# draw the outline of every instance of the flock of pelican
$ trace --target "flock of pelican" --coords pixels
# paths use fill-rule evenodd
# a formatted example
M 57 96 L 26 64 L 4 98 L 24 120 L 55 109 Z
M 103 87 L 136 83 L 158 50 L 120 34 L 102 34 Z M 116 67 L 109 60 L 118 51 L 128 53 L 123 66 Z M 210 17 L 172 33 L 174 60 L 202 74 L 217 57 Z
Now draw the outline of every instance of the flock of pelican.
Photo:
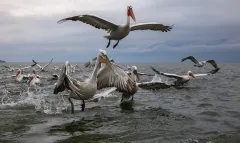
M 98 55 L 88 62 L 84 64 L 85 68 L 93 68 L 93 70 L 89 77 L 84 80 L 85 81 L 80 81 L 71 76 L 71 73 L 75 73 L 75 69 L 79 65 L 72 65 L 70 62 L 66 61 L 62 67 L 63 68 L 54 67 L 53 70 L 60 71 L 60 74 L 53 74 L 52 79 L 58 81 L 53 85 L 55 86 L 53 91 L 54 95 L 67 90 L 69 91 L 68 99 L 71 105 L 71 112 L 74 113 L 74 105 L 72 99 L 78 100 L 82 100 L 81 108 L 83 112 L 85 109 L 85 100 L 91 100 L 98 90 L 110 87 L 115 87 L 117 92 L 120 92 L 122 95 L 121 102 L 130 101 L 134 101 L 134 95 L 138 90 L 139 87 L 145 89 L 159 89 L 182 86 L 190 80 L 190 79 L 195 78 L 202 76 L 206 76 L 214 74 L 219 71 L 219 68 L 214 60 L 210 60 L 199 62 L 192 56 L 189 56 L 181 60 L 182 62 L 188 59 L 194 62 L 194 67 L 203 67 L 207 63 L 211 64 L 214 68 L 213 70 L 203 74 L 195 74 L 190 71 L 187 72 L 187 75 L 179 75 L 171 73 L 167 73 L 159 72 L 156 68 L 152 67 L 151 68 L 154 72 L 154 74 L 150 74 L 138 72 L 137 66 L 135 66 L 124 68 L 117 64 L 113 59 L 109 59 L 107 52 L 105 50 L 99 49 Z M 142 23 L 130 26 L 130 17 L 136 22 L 136 19 L 131 6 L 127 6 L 127 20 L 126 24 L 121 25 L 117 25 L 96 16 L 92 15 L 81 15 L 65 18 L 57 22 L 62 23 L 69 20 L 74 21 L 80 21 L 87 24 L 99 29 L 104 29 L 110 34 L 104 37 L 109 40 L 107 47 L 108 48 L 112 39 L 118 42 L 112 47 L 114 48 L 118 45 L 119 41 L 126 37 L 131 31 L 138 30 L 152 30 L 166 32 L 170 31 L 173 27 L 160 24 L 153 22 L 146 23 Z M 17 74 L 15 75 L 16 81 L 20 82 L 21 81 L 27 79 L 27 84 L 35 86 L 41 84 L 40 76 L 36 74 L 36 70 L 32 67 L 37 66 L 40 72 L 47 72 L 46 68 L 52 63 L 53 58 L 49 63 L 43 66 L 39 65 L 35 60 L 32 60 L 33 64 L 29 66 L 21 68 L 14 68 L 4 65 L 3 66 L 11 71 L 18 70 Z M 171 84 L 169 84 L 160 80 L 154 81 L 144 82 L 140 82 L 140 75 L 153 76 L 160 75 L 177 79 Z M 33 74 L 23 75 L 21 71 L 27 68 L 33 68 Z

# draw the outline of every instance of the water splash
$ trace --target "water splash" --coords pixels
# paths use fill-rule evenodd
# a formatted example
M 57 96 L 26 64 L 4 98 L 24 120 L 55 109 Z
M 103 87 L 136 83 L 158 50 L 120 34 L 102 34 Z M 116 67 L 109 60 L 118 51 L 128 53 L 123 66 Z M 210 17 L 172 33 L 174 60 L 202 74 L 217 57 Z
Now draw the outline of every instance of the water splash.
M 47 114 L 60 114 L 62 113 L 60 109 L 63 109 L 63 105 L 64 105 L 66 110 L 66 104 L 64 104 L 60 103 L 65 101 L 59 100 L 59 101 L 55 99 L 54 101 L 51 101 L 49 97 L 49 94 L 45 93 L 47 92 L 41 89 L 30 91 L 30 88 L 27 88 L 29 89 L 25 92 L 22 92 L 18 95 L 11 95 L 9 91 L 7 89 L 3 89 L 3 91 L 4 95 L 2 96 L 0 108 L 4 108 L 23 107 L 34 106 L 34 110 L 35 108 L 36 112 L 39 112 Z M 56 104 L 54 103 L 58 101 L 58 104 Z M 60 104 L 61 106 L 59 106 Z
M 152 82 L 162 82 L 162 80 L 156 73 L 151 81 Z
M 116 90 L 118 88 L 114 87 L 112 88 L 111 88 L 100 93 L 95 95 L 94 96 L 93 98 L 88 101 L 93 102 L 94 102 L 98 101 L 102 99 L 104 99 L 108 97 L 113 97 L 114 95 L 110 93 Z

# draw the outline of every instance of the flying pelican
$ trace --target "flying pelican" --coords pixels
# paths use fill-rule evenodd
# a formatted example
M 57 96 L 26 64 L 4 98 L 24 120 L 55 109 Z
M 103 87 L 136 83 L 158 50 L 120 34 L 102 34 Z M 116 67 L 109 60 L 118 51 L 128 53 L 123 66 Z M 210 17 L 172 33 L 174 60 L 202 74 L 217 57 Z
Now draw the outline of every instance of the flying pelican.
M 155 69 L 156 68 L 151 67 L 154 72 L 160 75 L 162 75 L 168 77 L 178 79 L 173 83 L 176 85 L 183 85 L 183 84 L 188 82 L 191 78 L 194 78 L 202 76 L 206 76 L 210 75 L 209 73 L 205 74 L 194 74 L 190 71 L 187 72 L 187 75 L 180 75 L 168 73 L 162 73 Z
M 99 52 L 94 69 L 90 77 L 88 78 L 83 82 L 78 81 L 75 79 L 69 76 L 69 67 L 70 65 L 68 61 L 66 61 L 64 67 L 63 65 L 62 71 L 59 77 L 54 90 L 54 94 L 58 94 L 60 92 L 64 91 L 66 88 L 71 91 L 69 96 L 68 99 L 71 104 L 71 110 L 73 114 L 74 112 L 74 106 L 71 100 L 71 98 L 75 99 L 76 100 L 82 100 L 82 110 L 83 112 L 85 108 L 85 104 L 84 100 L 87 100 L 93 97 L 97 90 L 97 73 L 100 67 L 101 62 L 102 63 L 106 63 L 110 68 L 111 71 L 112 69 L 114 74 L 115 72 L 108 58 L 106 51 L 99 49 Z M 98 79 L 98 82 L 101 82 L 101 79 Z
M 32 60 L 34 64 L 35 63 L 40 69 L 40 71 L 44 72 L 46 67 L 51 63 L 52 63 L 53 59 L 52 57 L 52 60 L 47 64 L 43 66 L 41 66 L 34 60 Z
M 195 63 L 194 66 L 197 67 L 204 67 L 202 66 L 206 65 L 206 61 L 202 61 L 200 62 L 196 60 L 193 56 L 189 56 L 184 58 L 180 61 L 182 62 L 188 59 Z
M 165 26 L 165 25 L 154 22 L 145 23 L 141 23 L 134 25 L 130 26 L 130 16 L 136 23 L 136 20 L 133 11 L 132 6 L 127 6 L 127 20 L 126 24 L 118 25 L 115 24 L 96 16 L 92 15 L 81 15 L 65 18 L 61 20 L 58 21 L 58 23 L 62 23 L 69 20 L 74 21 L 80 21 L 84 23 L 88 24 L 94 27 L 99 29 L 103 29 L 107 31 L 107 33 L 111 33 L 109 35 L 105 36 L 104 37 L 109 40 L 107 47 L 108 48 L 111 40 L 117 40 L 117 43 L 112 47 L 114 48 L 118 45 L 119 41 L 126 37 L 130 32 L 130 31 L 139 30 L 151 30 L 158 31 L 167 32 L 171 30 L 173 26 Z
M 214 70 L 207 72 L 213 74 L 214 74 L 220 70 L 218 69 L 220 69 L 215 61 L 216 60 L 209 60 L 205 62 L 212 64 L 211 65 L 216 69 L 212 69 Z

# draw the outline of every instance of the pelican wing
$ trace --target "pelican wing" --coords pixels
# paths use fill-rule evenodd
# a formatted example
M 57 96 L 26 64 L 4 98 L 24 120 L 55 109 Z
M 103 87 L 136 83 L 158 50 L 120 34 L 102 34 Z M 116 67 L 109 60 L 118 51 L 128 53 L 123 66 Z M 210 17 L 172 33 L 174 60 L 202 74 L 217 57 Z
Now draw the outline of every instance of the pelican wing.
M 182 79 L 182 77 L 180 75 L 168 73 L 161 73 L 161 75 L 172 78 L 178 79 Z
M 100 89 L 108 87 L 115 87 L 119 90 L 117 91 L 122 91 L 130 93 L 136 92 L 136 82 L 133 81 L 124 70 L 117 66 L 118 65 L 113 64 L 115 70 L 117 75 L 116 76 L 112 70 L 111 70 L 109 66 L 106 65 L 102 66 L 98 73 L 97 78 L 97 88 Z
M 21 69 L 21 70 L 30 68 L 35 66 L 36 65 L 38 64 L 34 63 L 33 65 L 24 67 L 19 69 Z
M 220 68 L 216 68 L 212 70 L 206 73 L 214 74 L 218 72 Z
M 189 57 L 186 57 L 182 59 L 181 58 L 181 62 L 182 62 L 188 59 L 195 63 L 196 64 L 200 63 L 192 56 L 187 56 Z
M 5 65 L 0 65 L 6 68 L 10 69 L 10 67 Z
M 217 62 L 216 64 L 215 60 L 207 60 L 209 61 L 205 61 L 211 64 L 216 70 L 218 67 Z
M 43 67 L 43 69 L 47 67 L 51 62 L 52 64 L 53 59 L 53 57 L 50 62 Z
M 66 89 L 66 85 L 65 81 L 67 81 L 65 79 L 68 71 L 67 68 L 67 64 L 65 64 L 62 68 L 62 70 L 58 78 L 58 80 L 55 85 L 54 92 L 54 94 L 58 94 L 60 92 L 64 91 Z
M 34 60 L 32 60 L 34 64 L 36 64 L 41 70 L 42 67 Z
M 192 74 L 196 77 L 198 77 L 207 76 L 211 74 L 209 73 L 205 73 L 203 74 Z
M 79 82 L 73 78 L 68 75 L 69 71 L 69 66 L 70 66 L 68 62 L 65 62 L 65 64 L 62 69 L 62 72 L 61 72 L 57 82 L 55 85 L 54 92 L 54 94 L 58 94 L 56 93 L 61 92 L 65 90 L 66 88 L 74 92 L 75 94 L 80 95 L 81 93 L 79 92 L 80 90 L 79 86 L 80 87 L 81 87 L 80 82 Z
M 114 30 L 118 28 L 118 26 L 108 21 L 93 15 L 77 15 L 79 16 L 75 16 L 66 18 L 63 19 L 58 21 L 58 23 L 62 23 L 69 20 L 74 21 L 80 21 L 84 23 L 88 24 L 94 27 L 99 29 L 103 29 L 107 31 L 112 30 Z
M 148 22 L 150 23 L 141 23 L 134 25 L 132 25 L 130 31 L 139 30 L 149 30 L 160 31 L 165 32 L 172 31 L 170 30 L 174 27 L 172 26 L 165 26 L 165 25 L 153 22 Z
M 94 57 L 93 59 L 85 63 L 84 66 L 87 68 L 94 67 L 95 65 L 95 63 L 97 59 L 97 57 Z

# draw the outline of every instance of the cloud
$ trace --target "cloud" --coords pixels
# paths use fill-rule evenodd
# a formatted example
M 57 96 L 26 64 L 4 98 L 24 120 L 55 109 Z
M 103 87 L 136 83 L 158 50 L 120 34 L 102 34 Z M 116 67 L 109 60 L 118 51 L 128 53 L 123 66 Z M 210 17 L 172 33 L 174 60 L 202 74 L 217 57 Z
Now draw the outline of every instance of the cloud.
M 213 0 L 209 1 L 205 0 L 200 1 L 184 0 L 173 1 L 161 0 L 124 0 L 120 1 L 114 0 L 103 0 L 99 1 L 91 0 L 53 0 L 49 1 L 45 0 L 40 1 L 34 0 L 0 0 L 0 29 L 1 33 L 0 38 L 0 43 L 1 51 L 0 55 L 3 60 L 12 61 L 30 61 L 33 57 L 43 61 L 48 61 L 50 57 L 55 57 L 56 61 L 63 61 L 67 59 L 71 59 L 75 61 L 86 61 L 96 55 L 98 49 L 103 48 L 107 45 L 107 40 L 102 37 L 107 33 L 80 22 L 73 22 L 71 21 L 60 24 L 56 24 L 58 20 L 70 16 L 88 13 L 94 14 L 118 24 L 125 23 L 126 17 L 126 6 L 131 4 L 138 22 L 144 22 L 155 21 L 163 24 L 170 25 L 175 24 L 174 28 L 169 32 L 165 33 L 152 31 L 134 31 L 121 41 L 116 49 L 108 49 L 109 53 L 113 55 L 121 62 L 132 61 L 136 62 L 143 60 L 153 62 L 157 58 L 151 58 L 158 55 L 162 55 L 166 61 L 171 61 L 171 56 L 177 57 L 171 53 L 178 55 L 180 51 L 183 55 L 194 52 L 195 54 L 215 51 L 222 52 L 227 50 L 239 52 L 240 38 L 240 20 L 238 17 L 240 1 L 236 0 L 224 1 L 226 0 Z M 240 58 L 237 57 L 236 61 L 240 61 Z M 112 41 L 112 46 L 116 41 Z

